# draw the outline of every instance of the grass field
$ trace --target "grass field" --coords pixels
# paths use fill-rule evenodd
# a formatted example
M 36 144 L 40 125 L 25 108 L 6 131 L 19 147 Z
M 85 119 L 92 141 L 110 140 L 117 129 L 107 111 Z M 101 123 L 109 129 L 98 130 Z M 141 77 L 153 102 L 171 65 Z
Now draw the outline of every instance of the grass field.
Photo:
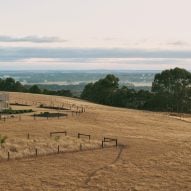
M 6 142 L 0 150 L 0 190 L 10 191 L 31 190 L 38 191 L 45 190 L 57 191 L 66 190 L 119 190 L 123 191 L 148 190 L 191 190 L 191 116 L 187 115 L 184 117 L 171 116 L 167 113 L 157 113 L 117 108 L 98 105 L 74 99 L 68 98 L 39 95 L 16 93 L 10 93 L 10 97 L 11 103 L 21 103 L 29 106 L 12 105 L 12 109 L 32 109 L 35 113 L 46 112 L 58 112 L 57 110 L 38 108 L 40 104 L 52 105 L 72 109 L 65 111 L 59 111 L 68 114 L 68 117 L 54 118 L 38 118 L 34 119 L 30 113 L 0 121 L 0 134 L 8 137 Z M 121 146 L 117 147 L 100 148 L 101 140 L 105 137 L 116 138 Z M 48 134 L 53 131 L 67 131 L 68 135 L 50 138 Z M 77 133 L 90 134 L 91 138 L 90 142 L 87 138 L 79 139 L 77 138 Z M 75 115 L 75 112 L 83 107 L 86 112 Z M 42 155 L 35 157 L 35 148 L 38 148 Z M 56 154 L 58 144 L 64 153 Z M 7 160 L 7 151 L 10 151 L 10 157 L 15 159 Z M 79 151 L 79 144 L 82 144 L 82 151 Z M 26 138 L 29 132 L 30 138 Z M 55 154 L 47 154 L 53 152 L 54 150 Z M 76 151 L 74 152 L 66 152 L 67 151 Z

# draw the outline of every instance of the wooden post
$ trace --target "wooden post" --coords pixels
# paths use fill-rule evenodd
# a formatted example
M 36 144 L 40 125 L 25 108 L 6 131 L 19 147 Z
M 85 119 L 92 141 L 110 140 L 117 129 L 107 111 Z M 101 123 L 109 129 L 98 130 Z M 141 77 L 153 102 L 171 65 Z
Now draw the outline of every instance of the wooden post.
M 78 132 L 78 138 L 80 138 L 80 134 Z
M 58 155 L 60 153 L 60 149 L 58 144 Z
M 38 154 L 37 149 L 36 148 L 35 150 L 36 158 Z
M 29 132 L 27 135 L 28 140 L 30 137 Z
M 102 149 L 104 146 L 104 141 L 102 141 Z
M 8 151 L 8 156 L 7 160 L 10 160 L 10 153 Z

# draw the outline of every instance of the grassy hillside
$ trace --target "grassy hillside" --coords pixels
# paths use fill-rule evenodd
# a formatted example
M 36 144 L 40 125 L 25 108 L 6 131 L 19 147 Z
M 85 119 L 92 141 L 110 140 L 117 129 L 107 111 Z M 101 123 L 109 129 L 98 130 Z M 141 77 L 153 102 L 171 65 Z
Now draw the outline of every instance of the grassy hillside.
M 14 93 L 10 93 L 11 103 L 18 103 L 30 106 L 12 105 L 13 109 L 32 109 L 34 113 L 47 112 L 57 112 L 56 110 L 39 108 L 39 104 L 44 104 L 56 106 L 65 107 L 72 110 L 59 112 L 68 113 L 68 117 L 60 118 L 38 118 L 34 119 L 30 114 L 25 114 L 20 117 L 16 115 L 5 120 L 0 120 L 0 134 L 8 137 L 3 147 L 0 152 L 4 149 L 9 147 L 12 142 L 18 151 L 32 147 L 32 153 L 36 147 L 48 152 L 51 148 L 56 150 L 58 143 L 54 139 L 50 141 L 49 134 L 52 131 L 67 131 L 69 136 L 60 138 L 61 149 L 69 148 L 78 151 L 79 143 L 88 148 L 100 147 L 101 141 L 104 137 L 118 138 L 118 143 L 124 147 L 110 147 L 102 149 L 56 154 L 46 155 L 35 157 L 27 156 L 22 158 L 23 154 L 16 160 L 5 161 L 6 155 L 0 159 L 0 188 L 3 190 L 62 190 L 161 190 L 191 190 L 191 179 L 190 175 L 191 171 L 191 116 L 182 116 L 181 118 L 167 113 L 156 113 L 124 109 L 98 105 L 75 99 L 52 96 L 30 94 Z M 92 139 L 90 142 L 84 138 L 79 140 L 76 133 L 90 134 Z M 84 107 L 86 112 L 76 115 L 76 111 Z M 16 153 L 10 150 L 10 158 Z M 27 133 L 30 133 L 30 139 L 27 141 Z M 35 143 L 31 145 L 32 140 Z

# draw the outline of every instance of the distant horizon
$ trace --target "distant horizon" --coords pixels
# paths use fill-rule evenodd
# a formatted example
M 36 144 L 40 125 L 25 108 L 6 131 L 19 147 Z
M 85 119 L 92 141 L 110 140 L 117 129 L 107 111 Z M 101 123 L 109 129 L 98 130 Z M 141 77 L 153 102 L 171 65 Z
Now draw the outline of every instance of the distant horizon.
M 108 72 L 119 72 L 123 73 L 128 72 L 159 72 L 163 70 L 143 70 L 145 69 L 139 70 L 134 69 L 124 70 L 118 70 L 116 69 L 117 70 L 112 69 L 114 70 L 104 69 L 91 69 L 93 70 L 86 69 L 82 69 L 66 70 L 56 70 L 58 69 L 52 70 L 53 69 L 49 70 L 45 70 L 41 69 L 40 70 L 38 69 L 34 70 L 18 69 L 14 69 L 10 70 L 0 70 L 0 73 L 5 72 L 56 72 L 60 73 L 65 72 L 105 72 L 103 73 Z
M 60 73 L 65 72 L 111 72 L 109 71 L 114 72 L 119 72 L 123 73 L 128 72 L 148 72 L 146 71 L 151 72 L 161 72 L 165 70 L 169 70 L 172 69 L 177 68 L 177 67 L 173 67 L 174 68 L 168 68 L 163 70 L 159 69 L 158 70 L 148 69 L 128 69 L 124 70 L 116 69 L 71 69 L 67 70 L 61 69 L 62 70 L 58 69 L 32 69 L 34 70 L 26 69 L 18 69 L 2 70 L 0 68 L 0 73 L 5 72 L 56 72 Z M 184 69 L 188 71 L 191 71 L 181 67 L 178 67 L 182 69 Z

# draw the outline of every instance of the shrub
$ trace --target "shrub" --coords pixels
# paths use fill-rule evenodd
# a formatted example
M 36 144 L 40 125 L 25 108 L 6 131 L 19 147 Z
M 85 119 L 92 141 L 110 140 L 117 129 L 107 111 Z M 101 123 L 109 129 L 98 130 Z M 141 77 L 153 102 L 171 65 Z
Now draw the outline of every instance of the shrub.
M 3 144 L 6 142 L 7 136 L 4 136 L 0 135 L 0 145 L 2 149 Z

